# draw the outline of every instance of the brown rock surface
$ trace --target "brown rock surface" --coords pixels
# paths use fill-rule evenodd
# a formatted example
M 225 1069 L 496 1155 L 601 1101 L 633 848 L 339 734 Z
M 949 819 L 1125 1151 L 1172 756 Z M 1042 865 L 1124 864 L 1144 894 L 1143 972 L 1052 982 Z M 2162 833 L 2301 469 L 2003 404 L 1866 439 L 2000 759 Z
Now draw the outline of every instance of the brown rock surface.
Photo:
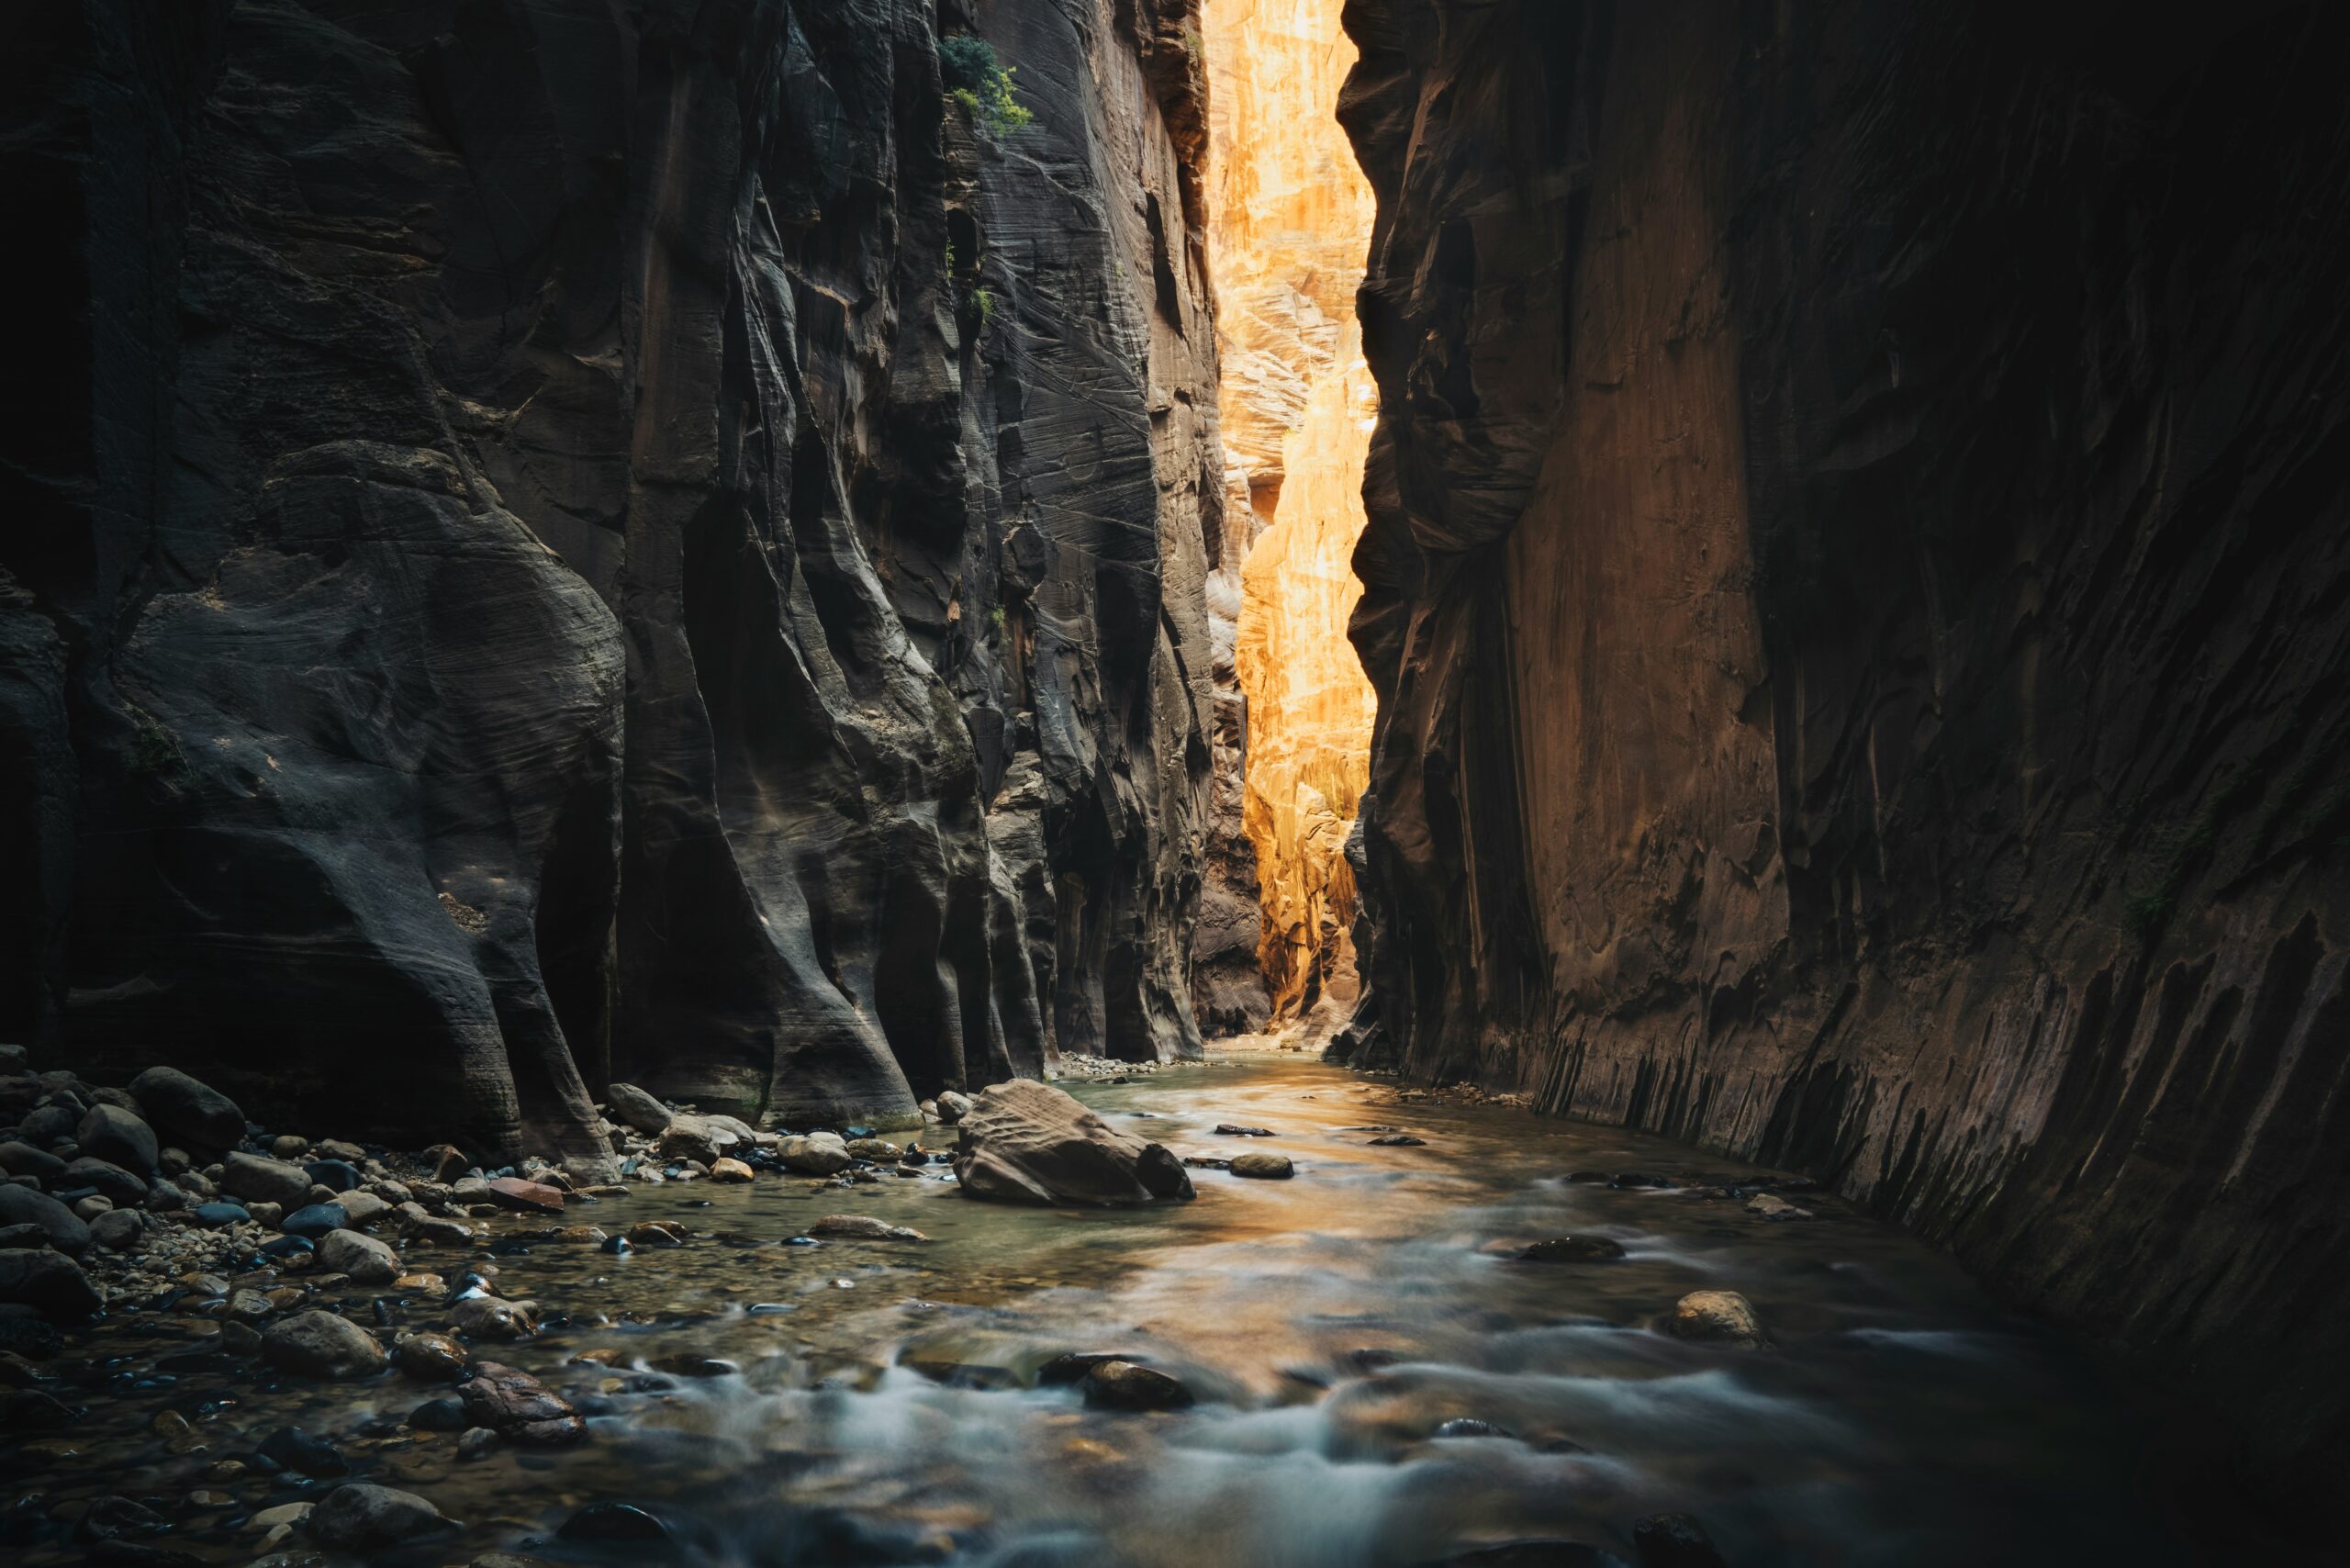
M 1357 1059 L 1530 1093 L 1544 1109 L 1653 1129 L 1810 1172 L 1953 1249 L 2006 1296 L 2182 1367 L 2275 1458 L 2323 1476 L 2350 1450 L 2350 1351 L 2314 1304 L 2350 1302 L 2350 1212 L 2333 1198 L 2350 1124 L 2350 1057 L 2321 1047 L 2348 1005 L 2341 768 L 2350 666 L 2339 445 L 2350 319 L 2331 279 L 2350 200 L 2338 175 L 2350 17 L 2322 6 L 2182 11 L 2184 28 L 2096 6 L 2033 19 L 1910 0 L 1862 6 L 1438 6 L 1430 0 L 1353 0 L 1347 19 L 1363 51 L 1344 113 L 1382 201 L 1363 319 L 1382 397 L 1354 634 L 1382 700 L 1365 822 L 1371 998 L 1343 1042 Z
M 983 1090 L 959 1122 L 955 1171 L 966 1195 L 993 1201 L 1061 1204 L 1119 1205 L 1194 1196 L 1192 1185 L 1176 1158 L 1163 1147 L 1120 1133 L 1066 1092 L 1033 1080 L 1015 1080 Z

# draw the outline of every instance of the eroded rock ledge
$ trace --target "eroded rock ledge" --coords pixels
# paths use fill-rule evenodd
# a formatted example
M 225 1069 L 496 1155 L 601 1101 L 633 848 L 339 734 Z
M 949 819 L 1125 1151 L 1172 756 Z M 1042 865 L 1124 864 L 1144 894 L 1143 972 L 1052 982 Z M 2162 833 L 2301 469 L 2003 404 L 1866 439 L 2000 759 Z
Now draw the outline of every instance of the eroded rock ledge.
M 1351 0 L 1348 24 L 1364 51 L 1342 111 L 1382 200 L 1362 322 L 1386 411 L 1372 449 L 1356 639 L 1382 697 L 1364 847 L 1372 1004 L 1348 1041 L 1358 1058 L 1531 1092 L 1549 1110 L 1648 1127 L 1818 1173 L 1956 1250 L 2010 1298 L 2184 1367 L 2192 1385 L 2243 1417 L 2258 1453 L 2318 1473 L 2344 1450 L 2350 1355 L 2332 1324 L 2350 1297 L 2345 877 L 2345 576 L 2342 289 L 2349 24 L 2335 6 L 1969 8 L 1909 3 L 1756 7 Z
M 17 347 L 44 386 L 5 436 L 9 534 L 0 557 L 0 864 L 15 894 L 0 938 L 0 1032 L 105 1076 L 159 1060 L 200 1070 L 255 1108 L 347 1135 L 454 1134 L 476 1148 L 554 1151 L 592 1139 L 589 1092 L 620 1077 L 711 1107 L 820 1121 L 912 1115 L 915 1094 L 1038 1070 L 1057 1048 L 1158 1058 L 1196 1051 L 1186 967 L 1209 754 L 1203 543 L 1220 504 L 1212 327 L 1197 230 L 1202 79 L 1181 43 L 1192 0 L 572 5 L 535 0 L 357 6 L 321 0 L 207 4 L 42 6 L 11 34 L 6 167 L 34 287 Z M 998 131 L 943 90 L 936 38 L 968 28 L 993 41 L 1035 123 Z

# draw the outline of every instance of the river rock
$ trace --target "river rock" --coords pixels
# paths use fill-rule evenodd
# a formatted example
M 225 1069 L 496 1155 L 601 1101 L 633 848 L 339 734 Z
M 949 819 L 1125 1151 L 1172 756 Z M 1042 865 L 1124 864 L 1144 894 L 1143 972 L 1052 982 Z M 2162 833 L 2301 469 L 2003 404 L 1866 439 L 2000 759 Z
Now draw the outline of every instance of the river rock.
M 325 1234 L 318 1242 L 318 1257 L 328 1271 L 348 1274 L 354 1283 L 372 1287 L 390 1284 L 401 1272 L 398 1256 L 389 1245 L 373 1237 L 347 1229 L 335 1229 Z
M 272 1432 L 262 1443 L 256 1451 L 280 1467 L 316 1479 L 329 1479 L 348 1474 L 349 1467 L 342 1454 L 330 1442 L 296 1427 L 282 1427 Z
M 43 1182 L 52 1181 L 64 1171 L 66 1161 L 55 1155 L 20 1140 L 0 1141 L 0 1170 L 13 1176 L 28 1176 Z
M 40 1226 L 28 1222 L 18 1222 L 0 1226 L 0 1249 L 46 1249 L 50 1246 L 50 1237 Z
M 173 1140 L 197 1149 L 226 1150 L 241 1141 L 245 1135 L 245 1116 L 233 1101 L 196 1078 L 175 1068 L 150 1067 L 130 1081 L 129 1090 L 149 1124 Z
M 1761 1345 L 1763 1336 L 1759 1318 L 1749 1300 L 1736 1292 L 1708 1290 L 1692 1293 L 1681 1298 L 1664 1327 L 1673 1337 L 1695 1342 L 1751 1348 Z
M 319 1499 L 302 1524 L 311 1540 L 332 1550 L 370 1551 L 448 1529 L 450 1523 L 429 1500 L 411 1493 L 372 1484 L 347 1483 Z
M 349 1209 L 340 1202 L 305 1204 L 282 1217 L 278 1226 L 284 1233 L 306 1238 L 317 1241 L 348 1225 L 350 1220 Z
M 621 1502 L 608 1501 L 592 1504 L 573 1514 L 557 1532 L 561 1540 L 588 1544 L 632 1544 L 641 1546 L 666 1546 L 673 1539 L 661 1520 L 643 1507 Z
M 137 1244 L 144 1235 L 149 1222 L 143 1211 L 132 1209 L 117 1209 L 88 1221 L 91 1238 L 100 1247 L 111 1251 L 126 1250 Z
M 498 1177 L 487 1182 L 491 1201 L 502 1208 L 527 1213 L 560 1214 L 565 1206 L 565 1199 L 562 1191 L 551 1185 L 517 1177 Z
M 1259 1152 L 1251 1152 L 1232 1157 L 1228 1168 L 1234 1176 L 1262 1180 L 1286 1180 L 1295 1175 L 1292 1161 L 1286 1156 Z
M 391 1211 L 392 1204 L 385 1198 L 365 1190 L 353 1190 L 340 1193 L 334 1202 L 344 1210 L 348 1227 L 356 1228 L 374 1223 Z
M 605 1094 L 606 1103 L 615 1118 L 648 1137 L 656 1137 L 665 1132 L 676 1116 L 664 1102 L 645 1090 L 629 1083 L 616 1082 L 608 1087 Z
M 656 1144 L 656 1153 L 663 1160 L 690 1160 L 707 1166 L 720 1157 L 722 1133 L 705 1119 L 695 1116 L 678 1116 L 659 1135 Z
M 46 1316 L 74 1321 L 101 1310 L 103 1300 L 75 1260 L 56 1249 L 0 1249 L 0 1303 L 31 1307 Z
M 949 1090 L 940 1093 L 936 1101 L 937 1113 L 941 1120 L 949 1125 L 957 1124 L 971 1109 L 973 1103 L 969 1096 L 960 1092 Z
M 511 1366 L 484 1361 L 456 1390 L 468 1419 L 476 1426 L 519 1442 L 547 1447 L 576 1443 L 588 1434 L 584 1420 L 572 1405 L 546 1389 L 536 1378 Z
M 1570 1236 L 1539 1240 L 1520 1249 L 1515 1256 L 1521 1260 L 1535 1262 L 1592 1262 L 1618 1260 L 1626 1256 L 1625 1249 L 1618 1243 L 1607 1238 Z
M 263 1333 L 263 1355 L 269 1363 L 308 1377 L 343 1381 L 375 1375 L 386 1366 L 387 1354 L 371 1333 L 331 1311 L 312 1308 L 273 1325 Z
M 1129 1361 L 1111 1360 L 1090 1367 L 1080 1384 L 1087 1405 L 1108 1408 L 1136 1411 L 1167 1410 L 1190 1406 L 1195 1400 L 1191 1391 L 1179 1380 L 1164 1372 Z
M 1685 1513 L 1662 1513 L 1644 1517 L 1633 1526 L 1632 1540 L 1642 1568 L 1726 1568 L 1725 1561 L 1698 1519 Z
M 61 1252 L 78 1257 L 88 1249 L 93 1239 L 89 1226 L 64 1204 L 42 1192 L 18 1185 L 0 1185 L 0 1226 L 28 1224 L 39 1226 L 51 1246 Z
M 348 1160 L 331 1158 L 311 1159 L 303 1164 L 303 1170 L 316 1186 L 322 1186 L 338 1195 L 352 1192 L 361 1186 L 362 1177 L 358 1168 Z
M 1812 1217 L 1812 1212 L 1774 1194 L 1764 1193 L 1755 1195 L 1745 1206 L 1747 1212 L 1763 1219 L 1777 1221 L 1801 1220 Z
M 835 1133 L 820 1132 L 784 1137 L 778 1148 L 777 1156 L 786 1168 L 798 1173 L 829 1177 L 847 1169 L 854 1161 L 845 1140 Z
M 486 1295 L 463 1297 L 450 1307 L 452 1324 L 457 1331 L 472 1338 L 509 1342 L 524 1338 L 535 1332 L 536 1325 L 532 1316 L 521 1305 Z
M 84 1155 L 70 1160 L 64 1171 L 52 1185 L 62 1192 L 82 1186 L 92 1187 L 118 1206 L 135 1206 L 142 1204 L 147 1193 L 146 1179 L 125 1168 L 94 1156 Z
M 960 1117 L 955 1170 L 966 1196 L 985 1200 L 1054 1204 L 1119 1205 L 1193 1197 L 1193 1188 L 1179 1159 L 1160 1144 L 1145 1142 L 1117 1130 L 1063 1091 L 1034 1080 L 1015 1079 L 983 1090 Z
M 139 1116 L 112 1103 L 92 1105 L 78 1124 L 74 1137 L 82 1153 L 129 1170 L 143 1178 L 155 1172 L 161 1150 L 154 1130 Z
M 461 1380 L 470 1359 L 465 1348 L 449 1335 L 434 1332 L 418 1332 L 402 1335 L 394 1344 L 391 1354 L 395 1365 L 405 1375 L 429 1383 L 454 1383 Z
M 710 1173 L 711 1180 L 723 1183 L 741 1183 L 754 1181 L 755 1174 L 752 1167 L 737 1159 L 722 1157 L 712 1163 Z
M 463 1177 L 472 1167 L 472 1162 L 464 1151 L 453 1145 L 444 1143 L 432 1146 L 422 1152 L 421 1158 L 425 1166 L 431 1173 L 431 1181 L 438 1183 L 453 1182 Z
M 246 1222 L 252 1217 L 249 1210 L 241 1204 L 221 1202 L 198 1204 L 189 1211 L 190 1219 L 201 1228 L 218 1229 Z
M 681 1247 L 686 1244 L 687 1237 L 682 1227 L 670 1221 L 648 1220 L 632 1225 L 621 1239 L 633 1247 L 655 1249 Z
M 290 1212 L 309 1205 L 312 1182 L 303 1168 L 278 1159 L 253 1155 L 240 1150 L 230 1152 L 225 1159 L 220 1182 L 222 1191 L 231 1195 L 249 1200 L 279 1204 Z
M 928 1240 L 923 1233 L 909 1227 L 894 1226 L 874 1217 L 856 1215 L 836 1214 L 825 1215 L 808 1226 L 806 1235 L 822 1237 L 918 1242 Z
M 847 1151 L 856 1159 L 882 1163 L 894 1163 L 904 1158 L 905 1150 L 901 1146 L 879 1137 L 864 1137 L 849 1141 L 846 1145 Z

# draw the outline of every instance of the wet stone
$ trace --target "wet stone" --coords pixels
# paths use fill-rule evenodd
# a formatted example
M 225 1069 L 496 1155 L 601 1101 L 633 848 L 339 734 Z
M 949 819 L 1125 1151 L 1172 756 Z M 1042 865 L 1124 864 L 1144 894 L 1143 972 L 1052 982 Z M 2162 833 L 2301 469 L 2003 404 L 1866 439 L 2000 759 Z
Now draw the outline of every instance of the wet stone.
M 1684 1513 L 1661 1513 L 1641 1518 L 1633 1527 L 1632 1540 L 1641 1568 L 1726 1568 L 1725 1562 L 1698 1518 Z
M 1625 1258 L 1627 1250 L 1618 1243 L 1606 1238 L 1592 1237 L 1561 1237 L 1537 1241 L 1520 1249 L 1516 1255 L 1520 1260 L 1543 1263 L 1614 1261 Z
M 1259 1180 L 1288 1180 L 1295 1174 L 1293 1162 L 1286 1156 L 1263 1153 L 1249 1153 L 1234 1157 L 1229 1163 L 1230 1172 L 1237 1177 Z
M 331 1443 L 296 1427 L 283 1427 L 272 1432 L 256 1451 L 283 1469 L 318 1479 L 339 1477 L 348 1473 L 349 1467 L 341 1451 Z
M 1155 1369 L 1123 1361 L 1106 1361 L 1090 1368 L 1080 1384 L 1089 1406 L 1128 1411 L 1158 1411 L 1187 1407 L 1195 1401 L 1191 1390 L 1177 1379 Z

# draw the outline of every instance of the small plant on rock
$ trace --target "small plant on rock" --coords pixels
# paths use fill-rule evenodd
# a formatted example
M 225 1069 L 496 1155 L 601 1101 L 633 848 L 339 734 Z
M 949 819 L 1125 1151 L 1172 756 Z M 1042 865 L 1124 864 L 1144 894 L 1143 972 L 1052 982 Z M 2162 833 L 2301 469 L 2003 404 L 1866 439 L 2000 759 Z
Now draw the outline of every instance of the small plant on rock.
M 1034 113 L 1017 101 L 1013 77 L 1015 68 L 1002 66 L 991 45 L 971 35 L 954 35 L 939 40 L 942 77 L 951 97 L 976 124 L 983 123 L 998 137 L 1007 136 L 1035 122 Z

